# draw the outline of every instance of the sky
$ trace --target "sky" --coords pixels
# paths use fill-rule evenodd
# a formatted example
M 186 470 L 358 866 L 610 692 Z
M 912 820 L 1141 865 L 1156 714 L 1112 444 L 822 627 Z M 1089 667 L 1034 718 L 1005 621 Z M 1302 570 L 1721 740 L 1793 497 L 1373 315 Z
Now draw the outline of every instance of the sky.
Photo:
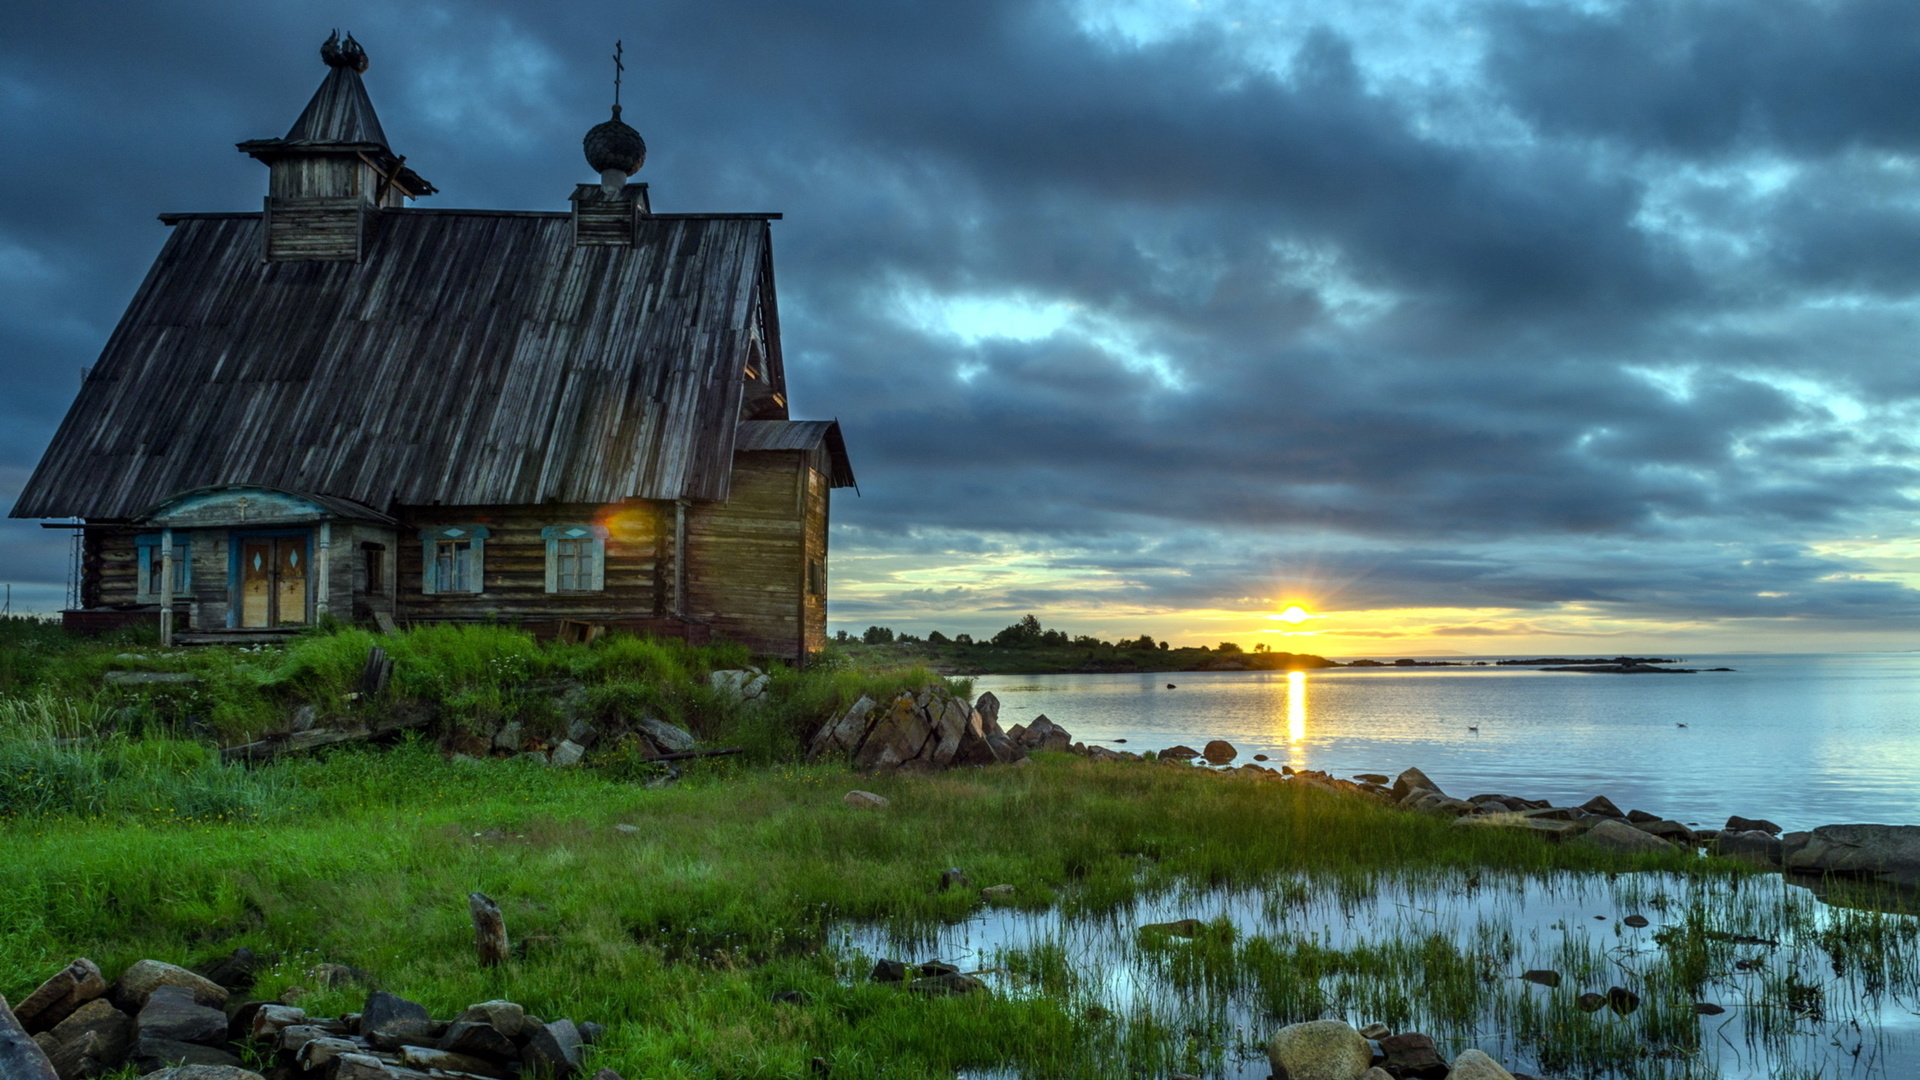
M 1360 2 L 725 0 L 421 3 L 6 3 L 0 85 L 0 503 L 10 506 L 165 237 L 158 212 L 258 208 L 267 173 L 232 144 L 284 133 L 325 74 L 316 49 L 334 27 L 353 32 L 372 58 L 366 82 L 396 151 L 441 190 L 420 206 L 561 210 L 586 169 L 579 138 L 608 111 L 613 40 L 626 46 L 625 116 L 649 143 L 645 180 L 657 211 L 772 210 L 789 392 L 795 417 L 840 419 L 861 485 L 833 503 L 831 627 L 990 633 L 1030 611 L 1069 633 L 1219 642 L 1340 656 L 1920 649 L 1920 554 L 1912 540 L 1920 483 L 1920 7 L 1909 0 Z M 0 572 L 19 610 L 60 608 L 67 568 L 65 535 L 13 520 L 0 525 Z M 1299 624 L 1273 618 L 1296 603 L 1317 616 Z

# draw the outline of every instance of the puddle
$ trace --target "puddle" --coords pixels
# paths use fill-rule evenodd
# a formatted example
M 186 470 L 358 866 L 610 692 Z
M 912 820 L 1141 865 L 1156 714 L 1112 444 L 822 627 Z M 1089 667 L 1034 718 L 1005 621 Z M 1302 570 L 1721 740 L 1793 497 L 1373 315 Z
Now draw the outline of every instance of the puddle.
M 1260 891 L 1174 891 L 1097 918 L 992 908 L 963 923 L 908 933 L 874 926 L 839 926 L 831 939 L 847 979 L 863 979 L 877 957 L 954 963 L 1008 996 L 1045 995 L 1114 1034 L 1092 1052 L 1110 1056 L 1108 1075 L 1156 1075 L 1195 1070 L 1212 1080 L 1267 1080 L 1266 1040 L 1284 1023 L 1326 1016 L 1431 1034 L 1447 1056 L 1476 1045 L 1515 1071 L 1545 1076 L 1659 1078 L 1906 1078 L 1920 1073 L 1920 919 L 1824 905 L 1807 889 L 1773 877 L 1696 880 L 1674 875 L 1561 875 L 1549 878 L 1457 873 L 1368 884 L 1288 878 Z M 1632 1011 L 1584 1010 L 1578 998 L 1621 986 L 1639 1001 Z M 1196 919 L 1191 938 L 1140 926 Z M 1531 969 L 1558 973 L 1558 988 L 1520 979 Z M 1021 1075 L 968 1071 L 968 1078 Z

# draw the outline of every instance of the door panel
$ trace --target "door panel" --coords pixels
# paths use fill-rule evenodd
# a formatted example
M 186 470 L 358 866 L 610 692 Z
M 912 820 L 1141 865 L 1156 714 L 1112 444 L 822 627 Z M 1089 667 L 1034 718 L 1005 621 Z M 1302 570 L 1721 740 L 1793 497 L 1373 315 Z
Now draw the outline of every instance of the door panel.
M 307 571 L 305 563 L 305 538 L 287 538 L 275 540 L 275 625 L 303 624 L 307 622 Z
M 241 611 L 240 626 L 248 628 L 265 628 L 272 626 L 272 583 L 274 567 L 274 555 L 272 541 L 249 541 L 241 543 Z

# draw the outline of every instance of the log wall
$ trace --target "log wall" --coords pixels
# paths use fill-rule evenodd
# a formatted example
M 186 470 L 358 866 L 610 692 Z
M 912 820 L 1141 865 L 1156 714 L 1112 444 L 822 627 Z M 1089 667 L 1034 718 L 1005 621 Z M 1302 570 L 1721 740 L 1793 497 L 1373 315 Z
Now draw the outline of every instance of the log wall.
M 397 580 L 397 617 L 401 622 L 526 621 L 569 619 L 603 623 L 659 616 L 655 583 L 665 537 L 671 536 L 671 504 L 667 504 L 664 525 L 661 504 L 635 501 L 612 505 L 552 505 L 461 507 L 400 507 L 393 513 L 404 521 L 394 551 Z M 603 523 L 613 532 L 606 544 L 603 592 L 546 593 L 546 547 L 539 531 L 548 525 Z M 481 524 L 490 531 L 483 548 L 482 593 L 424 594 L 423 551 L 419 528 Z
M 687 615 L 710 624 L 717 634 L 746 644 L 757 653 L 795 660 L 804 659 L 803 612 L 805 580 L 807 484 L 804 454 L 792 450 L 736 454 L 731 497 L 724 503 L 697 503 L 689 511 L 687 533 Z

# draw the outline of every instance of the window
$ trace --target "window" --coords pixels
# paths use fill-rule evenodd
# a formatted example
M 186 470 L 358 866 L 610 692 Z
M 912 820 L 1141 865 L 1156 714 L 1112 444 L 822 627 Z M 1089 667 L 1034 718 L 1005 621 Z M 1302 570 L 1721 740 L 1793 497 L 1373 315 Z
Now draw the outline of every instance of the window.
M 604 565 L 605 543 L 610 531 L 602 526 L 586 525 L 544 527 L 541 534 L 546 546 L 546 591 L 551 593 L 600 591 L 604 590 Z
M 483 526 L 449 526 L 420 530 L 423 557 L 422 592 L 429 595 L 466 593 L 477 594 L 484 591 L 484 543 L 490 532 Z
M 362 546 L 365 581 L 364 591 L 369 594 L 378 594 L 385 591 L 385 548 L 383 544 L 365 543 Z
M 136 536 L 137 566 L 137 592 L 144 597 L 158 598 L 163 592 L 163 560 L 162 538 L 158 533 Z M 183 597 L 188 594 L 191 583 L 191 561 L 188 537 L 176 534 L 173 539 L 173 596 Z

